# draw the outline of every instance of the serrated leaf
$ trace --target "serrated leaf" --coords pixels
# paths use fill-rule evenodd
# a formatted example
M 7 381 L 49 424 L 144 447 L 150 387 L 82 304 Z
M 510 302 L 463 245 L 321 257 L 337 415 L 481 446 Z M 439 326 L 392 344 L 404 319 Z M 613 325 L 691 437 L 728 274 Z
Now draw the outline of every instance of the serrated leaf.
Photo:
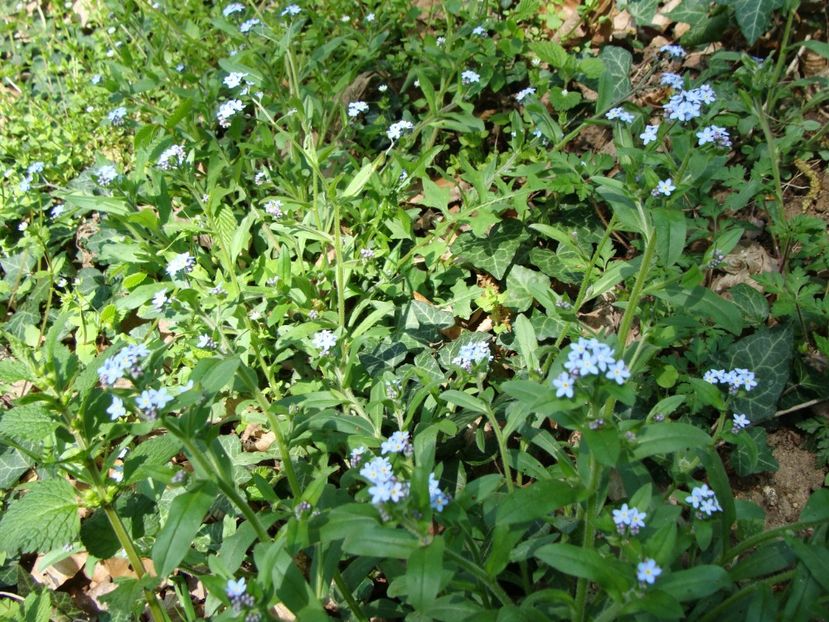
M 215 499 L 216 489 L 212 483 L 204 483 L 190 491 L 177 496 L 171 503 L 167 521 L 159 533 L 152 551 L 152 559 L 159 576 L 168 576 L 184 558 L 201 526 L 204 517 Z
M 61 425 L 49 416 L 48 411 L 45 404 L 37 402 L 18 406 L 0 414 L 0 435 L 31 441 L 42 441 Z
M 793 348 L 793 328 L 788 324 L 768 329 L 764 328 L 732 345 L 726 352 L 727 369 L 744 368 L 753 371 L 759 385 L 750 391 L 733 398 L 733 410 L 747 415 L 753 423 L 760 422 L 773 417 L 777 407 L 777 403 L 789 377 Z
M 3 448 L 0 452 L 0 489 L 5 489 L 10 487 L 17 482 L 20 476 L 30 468 L 33 462 L 30 458 L 15 448 Z
M 775 5 L 775 0 L 734 0 L 733 6 L 738 24 L 749 45 L 753 45 L 757 40 L 767 29 L 769 25 L 772 11 Z
M 530 44 L 531 51 L 535 53 L 542 62 L 548 63 L 551 67 L 560 69 L 564 67 L 569 57 L 565 49 L 560 45 L 552 41 L 537 41 Z
M 603 112 L 613 104 L 626 98 L 631 91 L 630 72 L 632 60 L 632 55 L 624 48 L 613 46 L 605 46 L 599 56 L 606 68 L 599 79 L 598 98 L 596 102 L 596 112 Z
M 452 252 L 470 263 L 475 267 L 486 271 L 499 280 L 503 278 L 522 243 L 529 239 L 529 235 L 519 221 L 510 218 L 494 226 L 487 237 L 479 238 L 468 232 L 461 235 L 452 247 Z
M 34 482 L 23 497 L 11 502 L 0 523 L 0 548 L 11 554 L 18 552 L 46 552 L 68 544 L 78 536 L 80 525 L 77 502 L 74 489 L 70 483 L 61 478 Z
M 25 365 L 13 359 L 4 359 L 0 361 L 0 383 L 12 383 L 22 381 L 32 381 L 33 379 Z

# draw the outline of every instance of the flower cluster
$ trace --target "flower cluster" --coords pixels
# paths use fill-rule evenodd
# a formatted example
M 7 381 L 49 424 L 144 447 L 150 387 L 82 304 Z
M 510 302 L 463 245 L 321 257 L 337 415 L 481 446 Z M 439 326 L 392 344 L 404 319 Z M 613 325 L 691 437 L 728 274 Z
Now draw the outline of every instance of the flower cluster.
M 136 377 L 141 375 L 141 364 L 145 358 L 149 355 L 149 351 L 145 345 L 141 344 L 129 345 L 121 350 L 113 356 L 105 360 L 98 370 L 99 380 L 103 386 L 109 386 L 113 385 L 127 374 Z
M 331 330 L 322 330 L 315 334 L 312 340 L 312 345 L 319 350 L 320 350 L 322 355 L 328 355 L 332 349 L 336 346 L 337 341 L 337 337 Z
M 166 270 L 171 278 L 175 278 L 178 273 L 183 272 L 186 274 L 190 272 L 195 266 L 195 260 L 188 251 L 177 255 L 167 264 Z
M 648 516 L 645 512 L 641 512 L 636 508 L 631 508 L 625 503 L 618 509 L 612 511 L 613 520 L 619 534 L 623 536 L 628 529 L 632 535 L 638 534 L 639 530 L 645 527 L 644 519 Z
M 487 31 L 484 27 L 479 25 L 480 26 L 476 26 L 472 31 L 473 36 L 483 37 L 487 37 L 488 36 L 488 32 Z
M 461 77 L 462 83 L 467 85 L 480 82 L 480 76 L 477 72 L 470 70 L 466 70 L 461 73 Z
M 657 140 L 658 125 L 647 125 L 644 130 L 639 136 L 645 146 Z
M 604 374 L 607 379 L 612 380 L 621 385 L 630 377 L 630 373 L 624 361 L 615 359 L 613 350 L 607 345 L 595 339 L 580 338 L 571 345 L 568 358 L 564 365 L 567 371 L 562 373 L 552 381 L 556 390 L 556 397 L 562 397 L 573 398 L 574 392 L 575 380 L 579 377 Z
M 661 47 L 659 51 L 666 54 L 671 57 L 676 58 L 683 58 L 686 54 L 682 46 L 674 44 L 666 44 Z
M 397 503 L 406 499 L 410 493 L 410 484 L 395 475 L 391 461 L 385 456 L 371 458 L 362 464 L 360 475 L 370 483 L 368 491 L 371 497 L 371 503 L 383 509 L 384 504 L 391 503 Z M 411 456 L 412 450 L 411 440 L 408 433 L 399 431 L 392 434 L 381 446 L 381 453 L 386 454 L 400 454 Z M 429 478 L 428 490 L 431 508 L 439 513 L 447 506 L 450 500 L 449 496 L 440 489 L 439 483 L 434 473 L 430 473 Z M 352 450 L 350 458 L 352 467 L 362 463 L 368 451 L 364 446 Z
M 239 99 L 231 99 L 221 104 L 216 115 L 220 126 L 225 128 L 230 127 L 231 119 L 236 113 L 240 112 L 244 109 L 244 105 Z
M 243 81 L 247 82 L 245 79 L 248 74 L 244 72 L 231 72 L 224 78 L 223 82 L 225 86 L 232 89 L 238 87 Z
M 702 104 L 710 104 L 716 101 L 716 95 L 713 89 L 707 84 L 704 84 L 699 87 L 694 89 L 686 90 L 681 89 L 670 98 L 668 102 L 663 107 L 668 114 L 668 119 L 684 122 L 699 117 L 702 112 Z
M 664 86 L 669 86 L 675 89 L 680 90 L 684 89 L 684 78 L 676 73 L 666 72 L 662 74 L 660 80 L 660 84 Z
M 493 357 L 490 351 L 487 341 L 478 341 L 461 346 L 456 357 L 452 360 L 452 364 L 456 365 L 470 372 L 480 363 L 485 361 L 490 362 Z
M 115 421 L 118 419 L 127 415 L 127 411 L 122 400 L 118 396 L 113 396 L 112 401 L 110 405 L 106 411 L 110 416 L 111 421 Z
M 721 369 L 712 369 L 707 371 L 703 376 L 703 380 L 712 384 L 728 384 L 730 394 L 736 394 L 741 387 L 748 391 L 756 387 L 757 383 L 754 372 L 743 368 L 736 368 L 729 371 Z
M 389 501 L 396 503 L 409 496 L 409 485 L 398 480 L 394 475 L 390 461 L 384 457 L 375 457 L 364 465 L 360 471 L 360 475 L 369 481 L 371 485 L 368 490 L 373 505 L 380 505 Z
M 400 138 L 405 131 L 411 131 L 414 127 L 410 121 L 405 120 L 401 120 L 390 125 L 386 133 L 389 140 L 394 141 Z
M 37 161 L 28 166 L 26 175 L 19 185 L 21 191 L 25 192 L 29 190 L 31 186 L 31 183 L 35 175 L 40 173 L 44 170 L 45 164 L 41 161 Z
M 267 201 L 264 205 L 265 212 L 275 218 L 280 218 L 282 215 L 282 201 L 275 199 Z
M 127 115 L 127 111 L 125 107 L 121 106 L 112 110 L 108 115 L 108 119 L 110 123 L 114 126 L 118 126 L 122 125 Z
M 98 184 L 104 187 L 109 186 L 118 176 L 118 172 L 114 165 L 103 165 L 94 173 Z
M 665 180 L 660 180 L 657 184 L 656 188 L 652 189 L 652 195 L 655 196 L 662 195 L 667 197 L 671 195 L 676 188 L 672 179 L 669 178 Z
M 631 113 L 626 111 L 620 107 L 616 107 L 609 110 L 605 115 L 607 119 L 612 120 L 617 119 L 625 123 L 630 124 L 635 120 L 635 116 Z
M 736 433 L 736 432 L 740 432 L 745 429 L 751 425 L 750 421 L 746 415 L 741 413 L 734 413 L 732 421 L 732 431 Z
M 721 147 L 730 148 L 732 144 L 730 136 L 727 129 L 714 125 L 710 125 L 697 132 L 696 135 L 699 141 L 700 146 L 711 143 Z
M 281 17 L 292 16 L 296 16 L 301 12 L 301 8 L 295 4 L 290 4 L 285 7 L 280 14 Z
M 536 89 L 532 87 L 528 87 L 523 89 L 517 93 L 513 96 L 516 101 L 520 103 L 524 101 L 523 100 L 532 95 L 536 93 Z
M 159 411 L 165 407 L 174 398 L 168 394 L 165 388 L 160 389 L 145 389 L 135 400 L 135 405 L 142 413 L 146 419 L 151 421 L 155 419 Z
M 262 22 L 257 18 L 252 18 L 247 20 L 241 24 L 239 29 L 242 34 L 246 34 L 250 32 L 253 28 L 257 26 Z
M 347 113 L 350 118 L 355 118 L 369 110 L 369 106 L 366 102 L 362 101 L 349 102 L 348 106 Z
M 216 341 L 207 334 L 200 334 L 197 340 L 196 347 L 201 349 L 212 350 L 216 349 L 217 345 Z
M 178 145 L 173 145 L 160 154 L 157 164 L 158 168 L 166 171 L 179 166 L 184 162 L 186 155 L 182 146 Z
M 710 489 L 706 484 L 702 484 L 704 485 L 693 488 L 690 495 L 685 498 L 686 503 L 689 503 L 697 512 L 698 518 L 709 518 L 716 512 L 723 510 L 719 503 L 713 490 Z
M 153 296 L 152 301 L 152 306 L 158 311 L 162 311 L 164 307 L 169 300 L 166 294 L 167 290 L 166 289 L 162 289 Z
M 649 558 L 637 564 L 637 579 L 642 584 L 653 584 L 658 576 L 662 574 L 662 569 L 656 564 L 655 560 Z
M 398 431 L 392 434 L 387 440 L 382 443 L 381 448 L 381 455 L 400 453 L 409 456 L 414 452 L 408 432 Z
M 228 17 L 233 14 L 240 12 L 244 12 L 245 8 L 244 4 L 238 3 L 231 3 L 226 6 L 223 10 L 223 16 Z
M 255 599 L 247 593 L 246 579 L 243 577 L 238 580 L 227 580 L 226 593 L 231 602 L 231 605 L 234 611 L 237 612 L 246 607 L 252 607 L 255 603 Z

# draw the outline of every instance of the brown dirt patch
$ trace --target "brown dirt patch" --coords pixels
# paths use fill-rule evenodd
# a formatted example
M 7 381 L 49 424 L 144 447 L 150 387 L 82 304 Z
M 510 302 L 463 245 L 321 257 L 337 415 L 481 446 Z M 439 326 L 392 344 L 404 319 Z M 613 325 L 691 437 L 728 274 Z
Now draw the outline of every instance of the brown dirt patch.
M 768 435 L 768 442 L 774 456 L 780 466 L 777 472 L 761 474 L 735 481 L 735 497 L 754 502 L 766 511 L 766 528 L 781 526 L 798 520 L 800 513 L 812 492 L 822 487 L 826 474 L 826 469 L 818 466 L 814 454 L 806 448 L 806 439 L 797 432 L 790 429 L 781 429 Z

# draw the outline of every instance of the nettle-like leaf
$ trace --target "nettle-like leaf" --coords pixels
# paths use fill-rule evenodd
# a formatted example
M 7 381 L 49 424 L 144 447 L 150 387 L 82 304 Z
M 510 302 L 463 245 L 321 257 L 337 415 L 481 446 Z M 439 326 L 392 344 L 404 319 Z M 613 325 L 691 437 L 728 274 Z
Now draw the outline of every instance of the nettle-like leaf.
M 80 528 L 80 521 L 74 487 L 64 479 L 41 480 L 31 485 L 27 493 L 21 498 L 11 502 L 0 523 L 0 549 L 12 554 L 18 551 L 27 552 L 43 552 L 52 550 L 65 545 L 77 538 Z
M 50 417 L 44 403 L 32 403 L 18 406 L 0 414 L 0 435 L 30 441 L 41 441 L 59 427 L 59 423 Z
M 477 239 L 472 233 L 465 233 L 459 237 L 452 248 L 452 252 L 470 263 L 476 268 L 485 270 L 499 280 L 503 278 L 523 242 L 529 239 L 529 235 L 520 222 L 510 219 L 501 222 L 492 229 L 487 237 Z
M 745 368 L 754 372 L 759 385 L 746 394 L 734 398 L 733 403 L 734 411 L 746 414 L 752 422 L 756 423 L 773 417 L 781 394 L 789 378 L 793 344 L 793 328 L 788 324 L 768 329 L 762 329 L 754 334 L 735 343 L 728 351 L 725 367 L 729 369 L 738 368 Z

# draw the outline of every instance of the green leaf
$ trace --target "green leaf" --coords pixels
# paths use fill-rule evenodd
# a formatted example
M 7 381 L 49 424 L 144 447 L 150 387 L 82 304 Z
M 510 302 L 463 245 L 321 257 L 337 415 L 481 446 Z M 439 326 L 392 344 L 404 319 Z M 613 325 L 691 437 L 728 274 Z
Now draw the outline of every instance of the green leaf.
M 12 383 L 20 381 L 33 381 L 28 369 L 24 364 L 13 359 L 4 359 L 0 361 L 0 383 Z
M 722 567 L 713 565 L 700 565 L 689 569 L 673 572 L 661 579 L 657 579 L 656 587 L 672 596 L 678 601 L 683 602 L 701 599 L 723 589 L 727 589 L 731 584 L 731 580 L 728 574 Z
M 560 45 L 552 41 L 537 41 L 530 43 L 530 50 L 536 54 L 541 61 L 549 64 L 551 67 L 560 69 L 564 67 L 569 57 L 565 49 Z
M 49 416 L 46 405 L 42 401 L 18 406 L 0 414 L 0 435 L 31 441 L 42 441 L 49 436 L 61 425 Z
M 152 558 L 157 574 L 163 577 L 169 575 L 184 558 L 201 526 L 203 518 L 215 500 L 216 488 L 212 483 L 203 483 L 192 490 L 176 497 L 171 503 L 167 521 L 159 533 L 152 551 Z
M 646 425 L 638 436 L 636 445 L 633 451 L 633 456 L 638 460 L 658 454 L 665 454 L 692 448 L 708 446 L 711 442 L 711 438 L 701 429 L 689 424 L 674 422 L 663 422 Z
M 144 441 L 128 453 L 124 461 L 123 472 L 123 481 L 124 485 L 134 483 L 144 478 L 149 477 L 152 472 L 151 467 L 157 467 L 166 463 L 181 450 L 181 441 L 171 434 L 163 434 Z
M 70 194 L 63 197 L 64 201 L 69 205 L 78 208 L 81 213 L 92 211 L 98 211 L 110 214 L 124 216 L 128 215 L 130 211 L 129 207 L 125 199 L 121 198 L 106 196 L 98 196 L 76 195 Z
M 27 595 L 23 603 L 24 611 L 22 622 L 49 622 L 51 618 L 52 608 L 49 592 L 46 590 L 39 592 L 32 592 Z
M 80 521 L 74 487 L 67 481 L 62 479 L 36 481 L 30 486 L 27 493 L 21 498 L 11 502 L 0 523 L 0 548 L 11 554 L 18 552 L 46 552 L 63 546 L 73 541 L 79 535 Z
M 357 533 L 352 533 L 345 537 L 342 547 L 344 552 L 354 555 L 383 558 L 407 559 L 419 545 L 416 538 L 405 531 L 375 524 L 366 524 L 364 528 Z
M 742 312 L 733 302 L 726 300 L 709 289 L 701 286 L 697 286 L 691 289 L 686 289 L 675 285 L 666 287 L 653 293 L 657 297 L 668 300 L 685 313 L 695 317 L 699 314 L 709 318 L 723 328 L 736 335 L 740 334 L 743 328 Z
M 765 322 L 768 317 L 769 311 L 769 306 L 765 297 L 762 293 L 750 286 L 744 283 L 739 283 L 729 290 L 733 302 L 742 310 L 744 318 L 751 323 L 757 324 Z
M 196 378 L 192 376 L 194 381 L 199 383 L 204 390 L 210 393 L 217 393 L 233 381 L 234 376 L 241 362 L 239 358 L 234 356 L 223 359 L 209 359 L 214 364 L 203 375 Z
M 31 466 L 33 462 L 30 458 L 15 448 L 3 448 L 0 452 L 0 489 L 6 489 L 14 485 L 22 474 L 26 472 Z
M 412 301 L 406 313 L 404 328 L 407 334 L 419 341 L 427 343 L 441 340 L 441 330 L 451 327 L 456 323 L 452 312 L 422 301 Z
M 808 570 L 814 580 L 820 584 L 823 589 L 829 592 L 829 550 L 824 546 L 813 543 L 807 544 L 795 538 L 787 537 L 786 542 L 794 552 L 797 557 Z
M 424 610 L 432 604 L 439 592 L 443 570 L 443 556 L 445 545 L 443 538 L 438 535 L 429 545 L 416 549 L 410 556 L 407 563 L 406 579 L 409 601 L 416 610 Z
M 735 12 L 737 22 L 749 45 L 753 45 L 757 40 L 768 28 L 771 18 L 772 11 L 775 5 L 775 0 L 734 0 L 733 5 Z
M 439 396 L 443 400 L 469 410 L 482 414 L 486 414 L 490 411 L 488 405 L 481 399 L 460 391 L 454 390 L 446 390 Z
M 542 546 L 535 552 L 535 556 L 560 572 L 573 576 L 590 580 L 607 589 L 620 592 L 632 587 L 632 572 L 629 568 L 614 558 L 604 557 L 594 550 L 563 543 L 555 543 Z
M 804 41 L 791 45 L 793 49 L 802 46 L 828 59 L 829 59 L 829 43 L 815 40 L 810 40 Z
M 115 509 L 131 537 L 136 540 L 146 536 L 151 529 L 158 529 L 157 507 L 154 501 L 145 495 L 137 494 L 121 494 L 115 504 Z M 80 532 L 81 541 L 89 553 L 101 559 L 107 559 L 115 555 L 122 547 L 103 509 L 98 509 L 92 516 L 84 520 Z
M 737 434 L 736 446 L 731 456 L 731 461 L 735 470 L 740 477 L 745 477 L 752 474 L 769 471 L 775 471 L 780 467 L 768 446 L 765 429 L 758 427 L 752 427 Z
M 348 185 L 341 195 L 344 199 L 356 196 L 360 193 L 371 178 L 373 174 L 386 158 L 382 153 L 372 162 L 364 164 Z
M 494 226 L 487 237 L 479 238 L 468 232 L 461 235 L 452 247 L 452 252 L 470 263 L 475 267 L 486 271 L 499 280 L 503 278 L 519 248 L 524 241 L 529 239 L 529 235 L 519 221 L 510 218 Z
M 535 482 L 523 488 L 517 488 L 511 493 L 503 497 L 497 506 L 496 515 L 496 523 L 506 525 L 528 522 L 541 518 L 549 514 L 554 510 L 574 502 L 579 499 L 581 491 L 557 480 L 545 480 Z
M 666 16 L 674 20 L 690 24 L 692 27 L 707 20 L 710 4 L 710 0 L 684 0 Z
M 514 344 L 523 360 L 526 368 L 531 371 L 536 371 L 540 369 L 537 351 L 539 347 L 535 331 L 532 324 L 524 314 L 520 314 L 515 320 L 513 326 L 515 337 Z
M 651 212 L 657 236 L 656 243 L 657 254 L 664 267 L 670 267 L 682 256 L 685 245 L 687 229 L 686 218 L 680 209 L 656 209 Z
M 251 239 L 250 228 L 255 218 L 254 213 L 248 213 L 243 219 L 234 232 L 230 242 L 229 253 L 232 261 L 236 261 L 243 250 L 247 249 Z
M 821 488 L 813 493 L 810 497 L 800 515 L 799 520 L 805 522 L 822 522 L 829 521 L 829 489 L 825 488 Z
M 626 9 L 636 21 L 638 26 L 646 26 L 650 24 L 659 7 L 661 0 L 628 0 L 625 4 L 619 7 Z
M 761 422 L 774 416 L 780 396 L 789 378 L 793 347 L 793 329 L 789 323 L 769 329 L 764 328 L 732 345 L 726 352 L 728 369 L 743 368 L 753 371 L 759 385 L 747 393 L 738 395 L 733 398 L 733 411 L 746 414 L 752 423 Z
M 514 309 L 518 312 L 526 311 L 533 303 L 537 296 L 543 295 L 550 290 L 550 279 L 543 274 L 516 264 L 509 272 L 506 282 L 507 286 L 505 305 Z
M 603 112 L 614 104 L 624 100 L 629 94 L 631 90 L 630 74 L 632 55 L 624 48 L 608 45 L 603 48 L 599 56 L 605 65 L 606 69 L 599 79 L 598 98 L 596 102 L 596 112 Z

